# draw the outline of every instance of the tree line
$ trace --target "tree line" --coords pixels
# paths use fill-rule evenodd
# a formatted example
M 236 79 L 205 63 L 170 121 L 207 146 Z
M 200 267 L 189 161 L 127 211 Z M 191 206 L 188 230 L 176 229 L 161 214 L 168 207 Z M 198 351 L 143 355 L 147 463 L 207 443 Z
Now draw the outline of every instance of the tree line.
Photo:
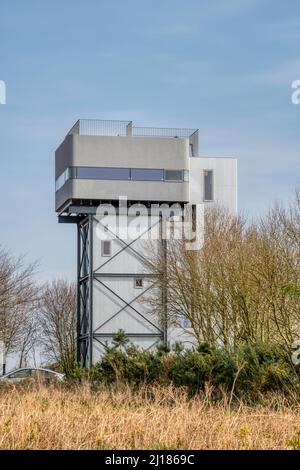
M 59 279 L 40 286 L 37 280 L 37 264 L 26 265 L 24 257 L 15 258 L 9 251 L 2 248 L 0 252 L 0 350 L 2 362 L 0 374 L 5 374 L 8 355 L 15 355 L 19 368 L 34 363 L 36 359 L 66 372 L 74 367 L 76 342 L 76 291 L 75 284 Z

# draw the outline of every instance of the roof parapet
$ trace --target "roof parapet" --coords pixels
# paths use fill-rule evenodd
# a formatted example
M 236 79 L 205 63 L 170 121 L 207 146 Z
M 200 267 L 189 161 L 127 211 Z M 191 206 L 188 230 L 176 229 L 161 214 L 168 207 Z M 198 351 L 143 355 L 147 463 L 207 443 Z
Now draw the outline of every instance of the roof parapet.
M 193 156 L 198 156 L 198 129 L 182 128 L 167 128 L 145 127 L 137 127 L 132 125 L 132 121 L 111 120 L 79 119 L 68 133 L 68 135 L 73 134 L 79 135 L 100 136 L 122 136 L 145 137 L 177 138 L 188 138 L 191 146 L 191 152 Z

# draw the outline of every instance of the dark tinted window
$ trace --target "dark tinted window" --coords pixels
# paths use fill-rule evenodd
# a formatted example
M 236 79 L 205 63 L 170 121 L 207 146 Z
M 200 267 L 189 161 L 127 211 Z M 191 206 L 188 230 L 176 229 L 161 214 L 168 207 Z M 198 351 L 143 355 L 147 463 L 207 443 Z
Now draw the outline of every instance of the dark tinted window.
M 135 288 L 143 288 L 143 278 L 135 278 L 135 283 L 134 281 Z
M 33 369 L 31 372 L 32 376 L 37 377 L 46 378 L 50 378 L 55 376 L 56 375 L 48 371 L 43 370 L 39 370 Z
M 30 377 L 31 373 L 31 370 L 29 369 L 23 369 L 25 370 L 20 370 L 13 373 L 8 376 L 9 379 L 16 379 Z
M 134 168 L 136 169 L 131 169 L 131 178 L 132 180 L 143 181 L 163 181 L 164 179 L 164 170 L 158 169 L 140 169 Z
M 207 201 L 212 201 L 213 199 L 213 171 L 211 170 L 204 170 L 204 200 Z
M 109 240 L 102 240 L 101 251 L 102 249 L 102 256 L 111 256 L 111 241 Z
M 77 176 L 77 168 L 75 167 L 70 167 L 69 170 L 69 175 L 68 175 L 70 179 L 75 179 Z
M 176 181 L 180 182 L 184 181 L 188 181 L 188 170 L 173 170 L 133 168 L 95 167 L 70 167 L 63 172 L 56 180 L 56 190 L 60 189 L 68 179 L 75 179 L 108 180 L 117 180 L 150 181 L 168 181 L 172 182 Z
M 92 179 L 115 180 L 128 180 L 130 177 L 130 170 L 127 168 L 103 168 L 81 167 L 77 167 L 77 178 L 86 179 Z
M 168 181 L 182 181 L 183 179 L 183 171 L 181 170 L 165 170 L 165 180 Z

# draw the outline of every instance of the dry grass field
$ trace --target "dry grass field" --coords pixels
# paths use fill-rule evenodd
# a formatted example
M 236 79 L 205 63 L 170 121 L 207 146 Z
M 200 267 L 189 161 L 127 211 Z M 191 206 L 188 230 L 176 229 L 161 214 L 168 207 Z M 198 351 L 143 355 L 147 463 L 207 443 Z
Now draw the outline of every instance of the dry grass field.
M 192 399 L 188 399 L 184 391 L 172 388 L 147 388 L 135 393 L 125 387 L 121 390 L 113 391 L 106 390 L 92 391 L 88 385 L 82 385 L 77 387 L 32 385 L 13 387 L 0 387 L 0 449 L 175 449 L 279 449 L 300 448 L 300 407 L 288 405 L 284 398 L 274 395 L 266 398 L 266 405 L 247 406 L 242 403 L 231 405 L 226 398 L 216 404 L 212 403 L 209 391 L 205 396 Z

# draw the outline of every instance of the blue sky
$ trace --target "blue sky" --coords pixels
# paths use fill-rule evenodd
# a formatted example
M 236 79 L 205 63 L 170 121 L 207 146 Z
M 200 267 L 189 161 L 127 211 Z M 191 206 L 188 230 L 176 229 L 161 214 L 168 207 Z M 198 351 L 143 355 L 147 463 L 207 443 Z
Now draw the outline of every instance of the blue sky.
M 75 227 L 57 224 L 54 208 L 54 151 L 77 118 L 128 119 L 141 126 L 196 127 L 200 129 L 200 154 L 211 156 L 237 156 L 239 160 L 239 207 L 252 216 L 260 214 L 276 199 L 289 200 L 295 187 L 300 184 L 299 164 L 300 142 L 300 107 L 291 103 L 291 82 L 300 78 L 300 1 L 260 0 L 154 0 L 147 2 L 132 0 L 86 0 L 54 0 L 47 2 L 36 0 L 0 0 L 0 80 L 5 80 L 7 87 L 7 105 L 0 105 L 0 152 L 1 164 L 0 195 L 2 204 L 0 242 L 17 254 L 27 253 L 27 260 L 40 260 L 40 278 L 44 280 L 59 276 L 73 277 L 75 272 Z

